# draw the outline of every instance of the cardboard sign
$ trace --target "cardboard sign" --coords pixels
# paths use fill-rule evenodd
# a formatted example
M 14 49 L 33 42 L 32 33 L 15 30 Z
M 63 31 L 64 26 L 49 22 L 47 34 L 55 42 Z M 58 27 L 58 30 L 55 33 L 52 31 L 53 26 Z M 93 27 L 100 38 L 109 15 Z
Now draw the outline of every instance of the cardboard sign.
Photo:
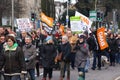
M 33 27 L 33 26 L 28 18 L 18 18 L 20 19 L 16 19 L 18 27 L 18 28 L 21 32 L 23 30 L 30 31 Z
M 97 37 L 98 43 L 100 47 L 101 50 L 103 50 L 108 47 L 108 44 L 106 40 L 105 32 L 105 28 L 103 27 L 98 29 L 97 30 Z

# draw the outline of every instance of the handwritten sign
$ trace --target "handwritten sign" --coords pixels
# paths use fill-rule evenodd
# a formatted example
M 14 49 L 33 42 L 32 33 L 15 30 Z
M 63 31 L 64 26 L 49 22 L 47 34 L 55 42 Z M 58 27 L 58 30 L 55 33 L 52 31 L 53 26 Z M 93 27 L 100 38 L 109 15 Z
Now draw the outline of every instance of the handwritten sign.
M 28 31 L 32 29 L 33 27 L 33 25 L 31 24 L 29 19 L 27 18 L 20 18 L 15 20 L 17 21 L 18 28 L 20 31 L 24 30 Z

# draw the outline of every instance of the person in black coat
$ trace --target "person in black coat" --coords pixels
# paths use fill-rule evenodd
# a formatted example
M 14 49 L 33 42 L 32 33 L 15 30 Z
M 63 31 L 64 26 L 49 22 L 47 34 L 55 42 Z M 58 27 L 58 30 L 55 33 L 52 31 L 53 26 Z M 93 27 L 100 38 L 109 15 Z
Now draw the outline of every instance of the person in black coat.
M 101 53 L 100 47 L 98 43 L 97 36 L 97 31 L 93 31 L 90 38 L 87 42 L 90 47 L 89 48 L 90 52 L 91 50 L 93 54 L 93 59 L 92 68 L 90 69 L 95 70 L 96 68 L 96 64 L 98 68 L 98 70 L 101 70 L 101 57 L 102 51 Z M 92 44 L 91 45 L 91 43 L 92 43 Z
M 3 67 L 4 71 L 4 80 L 21 80 L 20 77 L 21 73 L 24 74 L 22 73 L 27 73 L 26 70 L 25 62 L 24 57 L 23 51 L 22 50 L 18 45 L 16 42 L 14 37 L 10 35 L 9 34 L 6 38 L 6 46 L 4 46 L 4 50 L 2 52 L 0 56 L 0 69 L 1 71 Z
M 5 36 L 4 35 L 0 35 L 0 64 L 2 64 L 3 59 L 2 58 L 3 44 L 4 46 L 5 40 Z M 2 70 L 1 72 L 0 70 L 0 80 L 1 78 Z M 2 65 L 0 65 L 0 66 L 1 66 Z
M 63 79 L 65 76 L 65 70 L 67 70 L 67 80 L 70 80 L 70 58 L 71 50 L 71 46 L 69 42 L 68 38 L 65 34 L 63 37 L 62 35 L 62 41 L 60 53 L 62 53 L 61 63 L 60 68 L 60 80 L 64 80 Z
M 0 54 L 3 49 L 3 46 L 5 42 L 5 36 L 4 35 L 0 35 Z
M 109 36 L 108 43 L 109 47 L 109 51 L 108 51 L 110 54 L 110 66 L 115 66 L 115 56 L 117 47 L 117 43 L 113 33 L 112 32 Z
M 42 52 L 41 53 L 42 59 L 43 73 L 43 79 L 41 80 L 46 80 L 46 79 L 48 73 L 48 80 L 51 80 L 53 71 L 53 66 L 54 68 L 55 62 L 54 61 L 57 54 L 56 53 L 56 49 L 51 36 L 47 36 L 46 41 L 46 42 L 43 46 Z

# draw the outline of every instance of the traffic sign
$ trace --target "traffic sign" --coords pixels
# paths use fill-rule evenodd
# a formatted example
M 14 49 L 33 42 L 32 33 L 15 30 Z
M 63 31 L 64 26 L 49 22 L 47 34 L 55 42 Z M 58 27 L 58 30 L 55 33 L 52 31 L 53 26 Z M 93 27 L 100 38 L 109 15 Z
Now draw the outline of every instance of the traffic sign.
M 90 20 L 95 21 L 96 21 L 97 16 L 97 12 L 94 10 L 93 10 L 89 12 L 89 16 Z

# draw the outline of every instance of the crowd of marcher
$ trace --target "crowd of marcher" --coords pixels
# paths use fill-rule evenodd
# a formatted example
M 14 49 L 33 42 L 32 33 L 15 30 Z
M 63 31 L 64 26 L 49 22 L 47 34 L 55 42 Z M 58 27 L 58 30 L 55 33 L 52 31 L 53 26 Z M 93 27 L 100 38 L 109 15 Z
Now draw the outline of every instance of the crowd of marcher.
M 116 34 L 115 34 L 110 31 L 109 30 L 105 31 L 106 36 L 106 40 L 108 43 L 109 47 L 103 50 L 100 50 L 97 40 L 96 36 L 96 32 L 95 30 L 90 33 L 86 31 L 79 35 L 77 34 L 73 34 L 71 30 L 70 29 L 66 29 L 65 33 L 63 36 L 59 31 L 54 34 L 47 33 L 46 31 L 40 29 L 34 30 L 30 32 L 26 32 L 25 30 L 19 31 L 20 35 L 14 32 L 10 29 L 6 29 L 2 27 L 0 29 L 0 76 L 0 78 L 2 73 L 4 76 L 4 80 L 20 80 L 25 77 L 23 76 L 28 73 L 30 76 L 30 80 L 36 80 L 35 77 L 35 68 L 38 78 L 40 73 L 39 68 L 42 67 L 43 69 L 43 76 L 42 80 L 52 80 L 53 74 L 53 70 L 55 69 L 59 69 L 60 71 L 60 76 L 58 80 L 63 80 L 65 76 L 65 71 L 67 71 L 67 80 L 70 80 L 70 68 L 74 69 L 76 68 L 78 69 L 79 79 L 77 80 L 85 80 L 85 73 L 89 70 L 90 58 L 91 54 L 93 57 L 93 61 L 92 68 L 90 69 L 95 70 L 97 67 L 99 71 L 100 69 L 101 71 L 102 63 L 101 56 L 103 56 L 103 55 L 107 57 L 107 61 L 110 62 L 110 66 L 115 66 L 116 64 L 120 64 L 120 33 Z

